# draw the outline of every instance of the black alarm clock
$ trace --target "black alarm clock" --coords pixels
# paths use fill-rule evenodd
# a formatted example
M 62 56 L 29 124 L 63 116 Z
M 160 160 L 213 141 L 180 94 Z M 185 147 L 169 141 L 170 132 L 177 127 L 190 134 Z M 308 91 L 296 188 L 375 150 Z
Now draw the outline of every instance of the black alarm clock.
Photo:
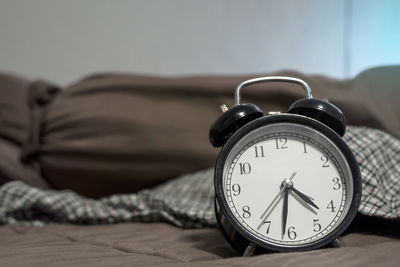
M 227 240 L 239 254 L 250 255 L 273 251 L 287 252 L 292 251 L 304 251 L 324 247 L 330 244 L 340 245 L 338 238 L 349 225 L 355 216 L 359 206 L 361 195 L 361 179 L 358 165 L 350 149 L 342 139 L 346 126 L 344 115 L 337 107 L 327 101 L 312 98 L 311 90 L 307 83 L 297 78 L 276 76 L 251 79 L 240 84 L 235 90 L 235 106 L 229 109 L 224 105 L 220 107 L 223 113 L 210 128 L 210 142 L 216 147 L 223 146 L 216 161 L 214 177 L 216 217 L 221 230 Z M 287 82 L 299 84 L 305 91 L 308 97 L 297 100 L 291 105 L 287 113 L 270 113 L 266 115 L 254 104 L 240 104 L 240 90 L 249 85 L 262 82 Z

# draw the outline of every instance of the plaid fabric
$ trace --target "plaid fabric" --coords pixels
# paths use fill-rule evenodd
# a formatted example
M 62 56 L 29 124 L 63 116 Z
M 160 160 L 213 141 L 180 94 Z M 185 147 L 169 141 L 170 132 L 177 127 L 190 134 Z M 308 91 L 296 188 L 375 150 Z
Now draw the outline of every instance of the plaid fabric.
M 210 226 L 216 226 L 213 203 L 214 192 L 213 183 L 213 168 L 192 174 L 184 175 L 154 188 L 133 194 L 116 195 L 97 200 L 85 198 L 70 191 L 44 191 L 29 186 L 19 181 L 10 182 L 0 187 L 0 224 L 26 224 L 41 225 L 49 223 L 68 223 L 87 224 L 110 223 L 134 221 L 145 222 L 166 221 L 180 227 L 191 228 Z M 378 130 L 361 127 L 349 127 L 344 139 L 353 151 L 360 166 L 363 182 L 363 190 L 361 204 L 358 211 L 365 215 L 376 216 L 392 219 L 400 218 L 400 141 L 386 133 Z
M 349 127 L 344 139 L 351 149 L 359 165 L 361 173 L 363 190 L 359 211 L 365 215 L 384 217 L 388 219 L 400 218 L 400 140 L 382 131 L 361 127 Z

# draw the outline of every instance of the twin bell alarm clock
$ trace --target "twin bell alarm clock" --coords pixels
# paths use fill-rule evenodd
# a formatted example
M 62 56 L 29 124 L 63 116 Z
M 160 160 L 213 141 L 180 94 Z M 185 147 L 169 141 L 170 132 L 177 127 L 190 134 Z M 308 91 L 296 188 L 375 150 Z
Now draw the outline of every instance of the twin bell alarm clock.
M 251 255 L 274 251 L 284 252 L 312 250 L 330 245 L 340 246 L 339 236 L 350 224 L 357 212 L 361 195 L 361 179 L 358 165 L 348 145 L 343 141 L 346 125 L 343 113 L 331 103 L 313 98 L 309 84 L 297 78 L 276 76 L 251 79 L 243 82 L 235 90 L 235 106 L 229 110 L 225 105 L 221 106 L 222 114 L 211 126 L 209 134 L 211 144 L 216 147 L 223 146 L 216 161 L 214 177 L 216 217 L 222 233 L 233 248 L 242 255 Z M 295 101 L 285 113 L 263 114 L 262 110 L 253 104 L 242 104 L 240 93 L 246 86 L 267 82 L 279 82 L 294 83 L 305 90 L 306 97 Z

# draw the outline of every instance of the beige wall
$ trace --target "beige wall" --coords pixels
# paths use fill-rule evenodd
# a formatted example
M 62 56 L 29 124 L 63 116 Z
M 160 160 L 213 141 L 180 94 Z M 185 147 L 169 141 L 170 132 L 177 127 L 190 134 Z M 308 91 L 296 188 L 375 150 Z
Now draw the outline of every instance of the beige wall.
M 85 75 L 100 71 L 120 71 L 167 75 L 198 74 L 210 73 L 225 74 L 267 72 L 283 69 L 293 69 L 306 73 L 318 73 L 341 78 L 351 76 L 370 66 L 400 63 L 400 50 L 391 35 L 399 34 L 400 23 L 398 11 L 392 10 L 397 1 L 327 0 L 294 0 L 248 1 L 209 0 L 195 1 L 185 0 L 155 1 L 55 0 L 0 0 L 0 70 L 14 71 L 33 78 L 41 77 L 63 84 L 74 81 Z M 382 42 L 386 54 L 370 56 Z M 370 41 L 382 37 L 382 26 L 391 28 L 385 30 L 385 40 Z

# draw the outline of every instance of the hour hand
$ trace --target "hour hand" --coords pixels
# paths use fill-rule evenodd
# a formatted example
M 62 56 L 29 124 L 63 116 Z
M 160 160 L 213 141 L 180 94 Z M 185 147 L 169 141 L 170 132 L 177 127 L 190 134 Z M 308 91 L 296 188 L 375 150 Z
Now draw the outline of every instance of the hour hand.
M 291 187 L 291 190 L 305 202 L 310 205 L 317 209 L 319 209 L 319 207 L 312 201 L 310 197 L 307 196 L 293 187 Z

